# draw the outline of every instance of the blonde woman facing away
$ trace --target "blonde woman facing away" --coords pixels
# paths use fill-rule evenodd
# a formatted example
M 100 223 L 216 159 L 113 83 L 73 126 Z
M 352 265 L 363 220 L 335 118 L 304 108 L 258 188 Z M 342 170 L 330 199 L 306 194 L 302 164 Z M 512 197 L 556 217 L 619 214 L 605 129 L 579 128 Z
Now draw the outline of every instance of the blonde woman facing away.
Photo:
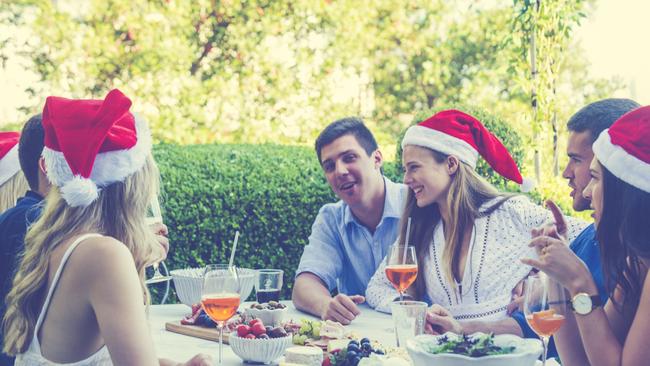
M 0 132 L 0 213 L 14 206 L 18 198 L 25 194 L 29 188 L 26 179 L 21 170 L 18 155 L 18 144 L 21 133 L 15 132 Z
M 407 218 L 412 221 L 408 244 L 415 247 L 419 267 L 416 281 L 410 290 L 411 297 L 433 304 L 427 316 L 426 332 L 438 333 L 450 332 L 469 333 L 477 331 L 522 334 L 519 324 L 507 315 L 507 307 L 517 286 L 530 272 L 531 267 L 520 262 L 520 257 L 533 252 L 527 245 L 531 237 L 531 230 L 552 218 L 549 212 L 534 204 L 524 197 L 500 192 L 476 173 L 475 167 L 480 154 L 498 174 L 519 184 L 523 181 L 516 164 L 503 144 L 473 116 L 457 110 L 447 110 L 438 113 L 418 125 L 409 128 L 402 142 L 403 151 L 404 183 L 410 188 L 402 220 L 399 243 L 405 243 Z M 366 293 L 367 303 L 381 311 L 390 311 L 390 304 L 398 295 L 386 278 L 384 263 L 373 276 Z M 569 237 L 575 237 L 587 224 L 571 220 L 569 224 Z
M 26 249 L 7 299 L 7 310 L 4 320 L 4 352 L 16 356 L 16 365 L 178 365 L 173 361 L 156 359 L 152 340 L 147 323 L 145 305 L 149 300 L 144 280 L 144 268 L 162 257 L 160 246 L 144 219 L 150 197 L 157 193 L 159 176 L 156 165 L 151 155 L 151 139 L 146 125 L 129 112 L 131 101 L 118 90 L 113 90 L 102 100 L 73 100 L 56 97 L 48 97 L 42 114 L 45 137 L 44 159 L 48 178 L 53 186 L 48 194 L 42 216 L 29 230 L 25 239 Z M 210 365 L 208 356 L 198 355 L 184 365 Z

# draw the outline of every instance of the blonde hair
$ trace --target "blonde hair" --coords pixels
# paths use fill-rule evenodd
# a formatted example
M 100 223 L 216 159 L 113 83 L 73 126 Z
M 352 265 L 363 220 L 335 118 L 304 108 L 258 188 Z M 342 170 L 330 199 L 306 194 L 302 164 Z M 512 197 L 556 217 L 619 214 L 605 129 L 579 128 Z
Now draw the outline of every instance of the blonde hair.
M 149 305 L 149 294 L 144 281 L 144 269 L 160 257 L 160 248 L 153 233 L 148 228 L 145 218 L 147 206 L 152 196 L 158 192 L 159 180 L 158 168 L 150 155 L 141 169 L 121 182 L 112 184 L 102 189 L 97 200 L 87 207 L 70 207 L 62 197 L 57 187 L 52 187 L 47 197 L 43 213 L 39 220 L 31 226 L 25 237 L 25 251 L 6 301 L 7 309 L 3 322 L 5 339 L 3 352 L 12 355 L 25 352 L 31 341 L 41 305 L 47 291 L 49 259 L 53 249 L 72 238 L 85 233 L 94 232 L 115 238 L 123 243 L 132 253 L 139 276 L 143 294 L 143 302 Z
M 0 213 L 1 213 L 12 207 L 14 207 L 18 198 L 22 197 L 29 189 L 27 181 L 22 171 L 18 171 L 18 172 L 5 182 L 4 184 L 0 185 Z
M 446 200 L 449 210 L 450 221 L 445 229 L 445 243 L 442 255 L 443 275 L 455 292 L 456 286 L 455 278 L 460 275 L 460 257 L 462 246 L 463 236 L 467 228 L 472 228 L 476 218 L 489 214 L 514 195 L 499 192 L 496 188 L 480 176 L 468 165 L 459 161 L 458 168 L 452 177 Z M 421 208 L 417 206 L 414 193 L 409 190 L 405 209 L 401 219 L 400 227 L 400 244 L 404 246 L 408 217 L 412 219 L 409 244 L 415 245 L 418 262 L 418 267 L 422 270 L 429 254 L 429 248 L 432 243 L 434 229 L 441 219 L 440 211 L 436 202 Z M 416 299 L 422 299 L 426 291 L 424 276 L 418 276 L 414 285 Z M 440 164 L 447 161 L 448 155 L 426 148 L 432 153 L 434 160 Z M 481 212 L 480 207 L 485 203 L 498 197 L 504 197 Z

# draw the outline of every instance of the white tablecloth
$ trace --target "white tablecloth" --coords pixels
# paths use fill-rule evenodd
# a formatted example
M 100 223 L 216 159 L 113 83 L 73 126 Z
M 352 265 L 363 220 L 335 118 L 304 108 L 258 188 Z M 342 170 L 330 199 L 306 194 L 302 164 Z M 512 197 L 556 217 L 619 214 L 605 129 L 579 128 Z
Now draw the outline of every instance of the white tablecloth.
M 152 305 L 149 316 L 151 329 L 158 357 L 162 357 L 180 361 L 186 361 L 198 353 L 210 354 L 216 363 L 218 356 L 218 343 L 165 331 L 165 322 L 178 321 L 191 312 L 190 308 L 182 304 L 175 305 Z M 356 332 L 360 336 L 376 340 L 387 346 L 395 346 L 395 334 L 391 331 L 392 321 L 390 315 L 377 312 L 365 306 L 361 306 L 362 313 L 348 326 L 348 330 Z M 234 354 L 228 345 L 224 345 L 223 352 L 223 365 L 242 365 L 242 360 Z M 292 303 L 290 301 L 284 302 L 289 309 L 284 320 L 292 319 L 298 323 L 302 318 L 317 319 L 294 309 Z M 247 305 L 243 303 L 242 308 Z

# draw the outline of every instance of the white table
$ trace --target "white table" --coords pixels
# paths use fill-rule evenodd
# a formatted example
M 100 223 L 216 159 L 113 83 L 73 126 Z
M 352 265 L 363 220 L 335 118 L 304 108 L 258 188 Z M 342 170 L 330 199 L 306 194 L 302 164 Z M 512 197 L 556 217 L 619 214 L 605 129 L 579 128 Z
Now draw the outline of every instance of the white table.
M 203 353 L 211 355 L 216 363 L 218 359 L 218 343 L 210 341 L 169 332 L 165 330 L 165 322 L 178 321 L 191 312 L 190 308 L 182 304 L 173 305 L 151 305 L 149 319 L 157 356 L 172 359 L 178 361 L 186 361 L 198 353 Z M 386 346 L 391 346 L 395 344 L 395 334 L 391 331 L 392 320 L 390 315 L 377 312 L 366 306 L 361 306 L 362 312 L 346 329 L 354 332 L 360 336 L 376 340 Z M 298 323 L 302 318 L 317 319 L 295 309 L 290 301 L 282 302 L 289 307 L 284 321 L 292 319 Z M 240 365 L 244 362 L 236 355 L 232 351 L 228 345 L 223 345 L 223 365 Z M 244 303 L 240 309 L 250 304 Z

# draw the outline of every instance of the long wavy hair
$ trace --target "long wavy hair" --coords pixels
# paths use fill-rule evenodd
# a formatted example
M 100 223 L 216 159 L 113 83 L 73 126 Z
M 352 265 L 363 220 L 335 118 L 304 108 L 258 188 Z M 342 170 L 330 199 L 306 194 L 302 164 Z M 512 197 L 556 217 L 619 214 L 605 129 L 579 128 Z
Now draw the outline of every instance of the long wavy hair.
M 643 282 L 641 275 L 640 258 L 650 259 L 650 193 L 641 190 L 623 181 L 615 176 L 601 164 L 603 175 L 603 201 L 601 218 L 597 226 L 597 237 L 600 247 L 603 266 L 609 296 L 619 311 L 629 310 L 634 312 L 639 303 Z M 623 295 L 622 299 L 617 299 L 613 296 L 615 289 L 619 288 Z
M 4 184 L 0 185 L 0 213 L 1 213 L 10 208 L 15 206 L 17 199 L 21 197 L 26 193 L 29 188 L 27 181 L 22 171 L 19 171 L 10 178 Z
M 161 248 L 145 220 L 147 206 L 154 194 L 158 194 L 159 180 L 158 168 L 150 155 L 141 169 L 121 182 L 112 184 L 102 189 L 97 200 L 87 207 L 70 207 L 62 197 L 57 187 L 52 187 L 46 199 L 44 210 L 40 219 L 31 226 L 25 237 L 25 251 L 14 279 L 12 288 L 7 297 L 7 309 L 3 323 L 5 339 L 3 352 L 12 355 L 25 352 L 31 341 L 38 316 L 48 289 L 49 258 L 54 249 L 73 238 L 86 233 L 98 233 L 115 238 L 123 243 L 132 253 L 140 280 L 144 304 L 149 304 L 149 294 L 144 281 L 144 269 L 160 257 Z
M 496 188 L 480 176 L 467 164 L 459 162 L 458 168 L 452 177 L 446 200 L 449 207 L 449 214 L 452 219 L 445 228 L 445 244 L 442 256 L 444 277 L 456 292 L 456 283 L 455 278 L 460 277 L 460 257 L 462 246 L 463 236 L 467 228 L 473 227 L 476 218 L 489 214 L 514 195 L 499 192 Z M 423 207 L 418 207 L 413 191 L 409 189 L 405 209 L 400 222 L 400 230 L 399 243 L 403 246 L 406 239 L 406 230 L 409 216 L 411 223 L 409 245 L 415 245 L 418 263 L 418 267 L 422 270 L 429 254 L 429 249 L 432 244 L 434 229 L 441 220 L 441 217 L 437 202 Z M 423 299 L 426 292 L 425 276 L 417 276 L 412 294 L 418 299 Z M 435 161 L 440 164 L 447 160 L 448 155 L 427 148 L 431 153 Z M 499 197 L 504 197 L 485 210 L 478 211 L 484 203 Z

